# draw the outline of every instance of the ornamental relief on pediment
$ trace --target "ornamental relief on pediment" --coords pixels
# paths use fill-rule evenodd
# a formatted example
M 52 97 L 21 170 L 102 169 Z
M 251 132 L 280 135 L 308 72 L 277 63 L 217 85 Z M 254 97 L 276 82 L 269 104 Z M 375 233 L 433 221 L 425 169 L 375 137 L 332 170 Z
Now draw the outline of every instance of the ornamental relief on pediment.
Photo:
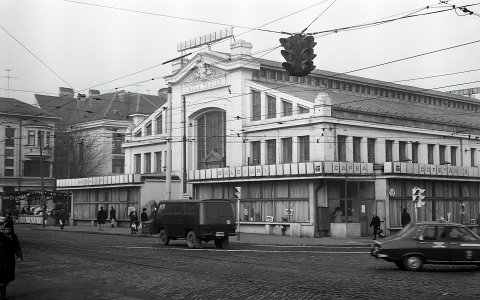
M 191 82 L 207 80 L 224 76 L 225 72 L 222 70 L 218 68 L 216 68 L 209 64 L 205 63 L 203 59 L 198 59 L 196 62 L 195 67 L 193 67 L 191 72 L 188 76 L 184 81 L 185 82 Z

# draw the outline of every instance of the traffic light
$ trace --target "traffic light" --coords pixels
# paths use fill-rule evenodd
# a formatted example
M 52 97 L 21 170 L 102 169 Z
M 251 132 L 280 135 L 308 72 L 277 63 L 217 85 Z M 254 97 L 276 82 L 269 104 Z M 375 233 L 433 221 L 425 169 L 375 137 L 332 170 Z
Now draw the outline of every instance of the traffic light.
M 241 187 L 234 187 L 234 198 L 236 199 L 240 199 L 242 198 L 241 191 Z
M 291 36 L 287 38 L 280 38 L 279 40 L 281 45 L 286 50 L 281 50 L 281 55 L 285 58 L 286 62 L 282 63 L 283 68 L 288 72 L 289 76 L 303 77 L 309 74 L 317 67 L 313 64 L 313 60 L 316 56 L 313 49 L 315 47 L 316 43 L 313 36 L 306 36 L 302 34 L 297 34 Z
M 424 205 L 426 203 L 422 201 L 425 197 L 425 189 L 422 189 L 416 186 L 412 188 L 412 198 L 413 202 L 415 202 L 416 207 L 420 207 Z

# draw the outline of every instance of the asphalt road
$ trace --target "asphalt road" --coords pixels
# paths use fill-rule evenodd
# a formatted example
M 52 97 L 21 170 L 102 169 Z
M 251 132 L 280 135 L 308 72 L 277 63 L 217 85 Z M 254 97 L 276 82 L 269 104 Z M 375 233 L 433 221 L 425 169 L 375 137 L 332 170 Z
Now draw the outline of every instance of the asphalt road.
M 375 259 L 370 256 L 367 248 L 329 247 L 272 246 L 249 244 L 232 244 L 228 250 L 217 250 L 212 243 L 205 245 L 204 249 L 192 250 L 187 248 L 184 241 L 176 241 L 165 247 L 159 245 L 156 239 L 137 236 L 105 235 L 21 228 L 17 228 L 16 232 L 19 237 L 25 260 L 17 265 L 16 280 L 9 285 L 7 292 L 9 299 L 59 299 L 63 300 L 106 299 L 408 299 L 480 299 L 480 268 L 473 266 L 425 266 L 423 272 L 408 272 L 397 269 L 394 264 Z

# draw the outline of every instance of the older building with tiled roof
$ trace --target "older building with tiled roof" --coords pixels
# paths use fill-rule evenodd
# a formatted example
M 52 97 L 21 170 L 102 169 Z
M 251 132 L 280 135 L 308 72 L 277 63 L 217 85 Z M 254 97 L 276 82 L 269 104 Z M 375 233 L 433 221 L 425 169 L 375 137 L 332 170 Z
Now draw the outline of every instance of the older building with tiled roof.
M 55 183 L 52 174 L 52 166 L 54 159 L 54 152 L 53 147 L 55 131 L 55 123 L 60 120 L 46 111 L 34 106 L 13 98 L 6 98 L 0 97 L 0 193 L 2 214 L 7 211 L 12 213 L 23 208 L 27 209 L 31 206 L 46 204 L 40 201 L 42 191 L 51 196 Z M 52 200 L 50 196 L 46 198 L 47 202 Z
M 153 176 L 168 171 L 182 179 L 182 192 L 175 185 L 170 192 L 164 182 L 159 182 L 157 194 L 142 201 L 163 200 L 172 195 L 187 194 L 195 199 L 218 198 L 235 199 L 235 188 L 241 188 L 239 224 L 242 232 L 319 237 L 369 236 L 373 234 L 370 224 L 373 213 L 380 215 L 383 230 L 389 233 L 399 229 L 401 210 L 405 209 L 419 220 L 434 220 L 442 218 L 457 222 L 468 223 L 478 215 L 480 208 L 480 173 L 478 152 L 480 148 L 480 122 L 477 117 L 480 105 L 477 99 L 431 90 L 316 69 L 306 77 L 289 77 L 280 63 L 251 57 L 251 45 L 243 40 L 231 45 L 231 54 L 208 51 L 198 53 L 189 60 L 181 59 L 172 64 L 172 74 L 164 78 L 171 86 L 172 114 L 171 131 L 167 130 L 162 122 L 171 110 L 165 104 L 134 128 L 124 147 L 127 158 L 125 172 Z M 425 190 L 424 205 L 414 203 L 412 194 L 414 186 Z M 333 213 L 339 210 L 341 214 L 334 218 Z M 169 156 L 173 165 L 169 171 Z

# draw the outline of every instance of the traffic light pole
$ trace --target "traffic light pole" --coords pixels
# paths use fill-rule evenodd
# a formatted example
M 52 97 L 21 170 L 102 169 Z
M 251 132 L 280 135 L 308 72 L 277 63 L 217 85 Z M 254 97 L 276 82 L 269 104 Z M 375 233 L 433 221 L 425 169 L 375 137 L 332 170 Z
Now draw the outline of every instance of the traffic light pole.
M 237 198 L 237 228 L 238 230 L 237 241 L 240 241 L 240 200 L 241 199 Z

